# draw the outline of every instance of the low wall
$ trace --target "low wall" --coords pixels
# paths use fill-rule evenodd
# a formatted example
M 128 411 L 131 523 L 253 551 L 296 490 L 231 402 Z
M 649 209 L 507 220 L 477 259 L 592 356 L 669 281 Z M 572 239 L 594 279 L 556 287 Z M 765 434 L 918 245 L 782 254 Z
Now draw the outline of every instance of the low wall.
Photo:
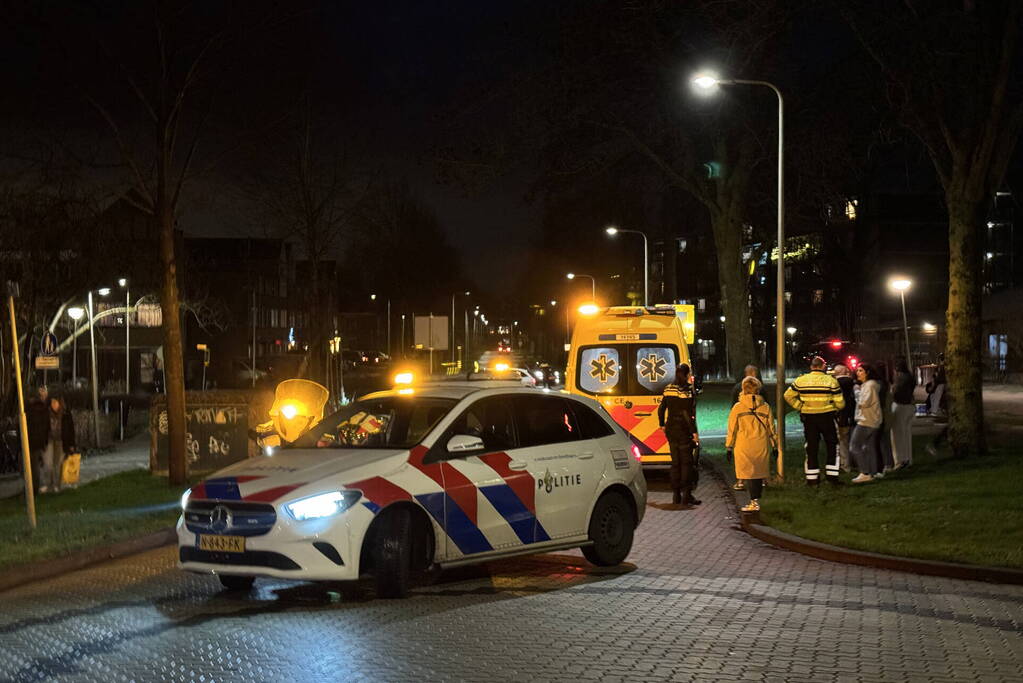
M 273 400 L 273 392 L 266 390 L 226 390 L 202 392 L 186 392 L 186 424 L 185 445 L 188 470 L 201 471 L 216 470 L 243 459 L 257 454 L 257 447 L 248 437 L 248 431 L 268 419 L 268 412 Z M 167 472 L 169 447 L 166 402 L 166 395 L 154 396 L 150 417 L 151 450 L 150 455 L 150 469 L 157 474 Z

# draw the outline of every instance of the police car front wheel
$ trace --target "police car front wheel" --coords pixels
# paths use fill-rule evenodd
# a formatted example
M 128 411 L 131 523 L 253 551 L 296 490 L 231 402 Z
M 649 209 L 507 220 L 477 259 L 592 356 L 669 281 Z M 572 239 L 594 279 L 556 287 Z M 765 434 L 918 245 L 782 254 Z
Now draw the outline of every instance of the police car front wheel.
M 583 552 L 588 561 L 598 566 L 614 566 L 624 561 L 630 552 L 633 541 L 634 530 L 636 525 L 632 508 L 624 496 L 616 492 L 607 492 L 597 502 L 592 513 L 589 528 L 589 537 L 593 544 L 582 548 Z
M 381 598 L 401 598 L 407 595 L 409 587 L 412 560 L 411 527 L 411 516 L 408 510 L 397 509 L 388 512 L 384 518 L 377 521 L 381 525 L 373 547 L 373 567 L 377 596 Z

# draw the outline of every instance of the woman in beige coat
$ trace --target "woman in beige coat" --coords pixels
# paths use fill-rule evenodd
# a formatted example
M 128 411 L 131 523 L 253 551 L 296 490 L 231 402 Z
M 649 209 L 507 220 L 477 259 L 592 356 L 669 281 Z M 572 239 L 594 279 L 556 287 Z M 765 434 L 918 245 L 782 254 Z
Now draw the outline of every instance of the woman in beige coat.
M 756 377 L 746 377 L 742 382 L 742 392 L 737 403 L 731 408 L 725 445 L 730 459 L 734 459 L 736 478 L 745 481 L 751 501 L 741 510 L 751 512 L 760 510 L 759 501 L 762 494 L 764 480 L 769 477 L 770 457 L 776 445 L 771 409 L 759 394 L 761 383 Z

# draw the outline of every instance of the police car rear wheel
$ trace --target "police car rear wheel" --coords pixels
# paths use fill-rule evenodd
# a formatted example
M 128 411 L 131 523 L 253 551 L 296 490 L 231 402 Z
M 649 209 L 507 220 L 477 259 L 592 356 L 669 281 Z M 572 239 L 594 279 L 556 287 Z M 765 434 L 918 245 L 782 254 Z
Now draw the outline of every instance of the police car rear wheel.
M 237 591 L 247 591 L 251 589 L 256 577 L 248 576 L 226 575 L 220 574 L 218 577 L 223 587 L 228 590 Z
M 628 555 L 632 547 L 635 524 L 631 507 L 621 494 L 611 492 L 603 495 L 594 507 L 589 528 L 589 537 L 593 544 L 582 549 L 587 560 L 598 566 L 612 566 L 620 564 Z
M 373 550 L 373 562 L 377 596 L 381 598 L 401 598 L 407 595 L 409 586 L 411 569 L 411 521 L 409 511 L 398 509 L 387 513 L 386 517 L 378 522 L 382 525 L 376 538 Z

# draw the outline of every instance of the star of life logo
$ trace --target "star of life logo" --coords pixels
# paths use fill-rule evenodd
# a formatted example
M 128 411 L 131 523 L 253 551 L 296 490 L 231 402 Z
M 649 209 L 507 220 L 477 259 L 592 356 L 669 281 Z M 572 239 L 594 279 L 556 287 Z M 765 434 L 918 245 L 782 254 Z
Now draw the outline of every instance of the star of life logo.
M 668 373 L 665 369 L 666 363 L 665 359 L 657 354 L 652 353 L 645 357 L 639 360 L 639 365 L 640 375 L 652 383 L 656 383 Z
M 609 359 L 606 354 L 601 353 L 598 358 L 594 359 L 590 362 L 591 367 L 589 375 L 602 384 L 607 383 L 609 379 L 614 378 L 617 374 L 617 362 L 613 359 Z

